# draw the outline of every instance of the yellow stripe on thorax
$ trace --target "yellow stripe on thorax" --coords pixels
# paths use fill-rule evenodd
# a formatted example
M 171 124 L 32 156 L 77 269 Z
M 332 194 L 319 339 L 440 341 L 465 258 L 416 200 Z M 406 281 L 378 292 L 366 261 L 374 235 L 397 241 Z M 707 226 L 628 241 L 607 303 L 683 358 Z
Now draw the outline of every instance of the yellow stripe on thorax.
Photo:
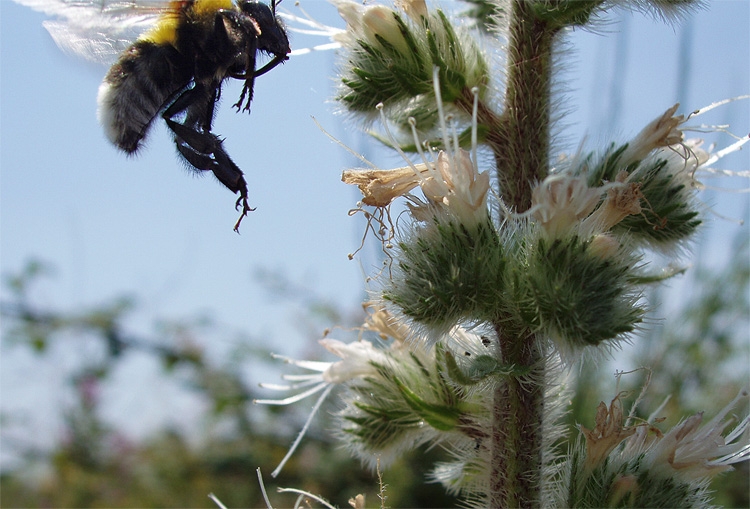
M 194 4 L 192 5 L 191 10 L 195 19 L 199 19 L 205 16 L 214 15 L 212 14 L 221 9 L 232 9 L 234 5 L 232 0 L 195 0 Z
M 169 9 L 164 13 L 153 27 L 139 37 L 139 40 L 148 41 L 158 45 L 167 44 L 176 45 L 177 29 L 183 20 L 183 11 L 186 0 L 173 0 L 170 4 Z M 193 0 L 184 13 L 187 18 L 191 20 L 199 20 L 207 16 L 211 16 L 220 9 L 233 9 L 233 0 Z

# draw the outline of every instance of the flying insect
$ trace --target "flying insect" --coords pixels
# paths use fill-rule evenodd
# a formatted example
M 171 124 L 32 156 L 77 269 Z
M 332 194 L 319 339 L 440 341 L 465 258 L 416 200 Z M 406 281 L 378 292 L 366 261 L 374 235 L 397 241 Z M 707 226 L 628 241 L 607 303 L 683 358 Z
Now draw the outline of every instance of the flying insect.
M 287 60 L 291 50 L 284 24 L 276 15 L 277 0 L 271 0 L 270 6 L 253 0 L 70 0 L 15 0 L 20 3 L 63 19 L 45 22 L 45 26 L 62 50 L 102 63 L 119 53 L 119 57 L 104 78 L 98 93 L 98 117 L 108 138 L 114 145 L 128 154 L 134 154 L 140 147 L 155 119 L 160 115 L 171 130 L 178 153 L 190 168 L 198 172 L 211 171 L 220 182 L 239 197 L 235 205 L 242 213 L 234 228 L 237 232 L 241 222 L 249 211 L 247 184 L 243 173 L 223 148 L 222 139 L 212 132 L 212 123 L 223 83 L 230 78 L 244 81 L 239 99 L 233 106 L 239 111 L 250 112 L 255 79 Z M 257 68 L 256 61 L 259 51 L 271 58 L 264 66 Z

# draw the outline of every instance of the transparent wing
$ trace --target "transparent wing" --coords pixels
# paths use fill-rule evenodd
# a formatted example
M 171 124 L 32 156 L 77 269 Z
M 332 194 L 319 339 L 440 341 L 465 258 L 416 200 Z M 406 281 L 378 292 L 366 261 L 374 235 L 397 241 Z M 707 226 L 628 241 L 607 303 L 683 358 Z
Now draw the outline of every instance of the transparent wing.
M 166 0 L 14 0 L 18 3 L 44 13 L 54 18 L 43 23 L 55 42 L 65 53 L 98 63 L 111 64 L 140 34 L 153 25 L 164 12 L 170 9 L 170 2 Z

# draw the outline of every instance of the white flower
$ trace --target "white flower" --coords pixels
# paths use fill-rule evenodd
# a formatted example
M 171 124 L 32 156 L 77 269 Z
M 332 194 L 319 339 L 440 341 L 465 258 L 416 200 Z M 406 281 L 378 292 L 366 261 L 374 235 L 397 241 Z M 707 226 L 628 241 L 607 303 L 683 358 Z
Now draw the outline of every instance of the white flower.
M 337 49 L 341 47 L 341 43 L 338 40 L 346 31 L 340 28 L 329 26 L 313 18 L 301 6 L 298 1 L 295 5 L 301 11 L 301 15 L 293 14 L 289 12 L 279 12 L 278 16 L 284 19 L 287 25 L 287 30 L 293 32 L 307 36 L 320 37 L 327 38 L 329 42 L 308 47 L 298 47 L 291 52 L 290 56 L 294 57 L 310 53 L 314 51 L 321 51 Z
M 696 177 L 729 176 L 749 176 L 748 171 L 734 172 L 715 169 L 713 165 L 726 156 L 741 149 L 746 143 L 750 142 L 750 137 L 746 136 L 738 139 L 733 143 L 719 150 L 712 151 L 702 149 L 704 143 L 702 139 L 694 138 L 688 139 L 677 145 L 658 151 L 653 157 L 668 160 L 668 168 L 676 179 L 688 188 L 701 190 L 707 187 Z
M 369 341 L 362 340 L 347 344 L 333 339 L 323 339 L 318 342 L 330 352 L 343 360 L 331 364 L 322 374 L 322 378 L 327 382 L 335 384 L 340 384 L 355 378 L 362 377 L 376 373 L 373 362 L 384 363 L 387 359 L 382 349 L 374 348 Z
M 396 0 L 395 4 L 409 16 L 413 21 L 418 22 L 422 21 L 422 19 L 427 17 L 428 12 L 425 0 Z
M 550 175 L 532 190 L 532 215 L 540 224 L 548 237 L 557 238 L 572 232 L 587 238 L 604 234 L 630 214 L 637 214 L 641 212 L 641 195 L 638 183 L 628 182 L 628 172 L 622 171 L 617 175 L 616 182 L 593 188 L 588 186 L 583 176 L 566 174 L 566 172 Z M 600 242 L 608 241 L 609 248 L 616 247 L 610 244 L 615 240 L 608 237 Z M 606 196 L 597 209 L 602 195 Z M 602 252 L 612 252 L 610 248 Z
M 736 136 L 727 131 L 725 126 L 715 126 L 707 125 L 689 126 L 687 122 L 716 108 L 738 100 L 750 100 L 750 94 L 716 102 L 693 111 L 687 116 L 673 116 L 678 104 L 671 108 L 645 128 L 629 145 L 619 161 L 624 165 L 646 158 L 650 160 L 668 160 L 667 170 L 688 189 L 702 189 L 706 187 L 695 178 L 699 176 L 749 176 L 747 171 L 734 172 L 715 169 L 711 167 L 724 157 L 739 150 L 750 141 L 750 136 Z M 702 148 L 703 140 L 696 138 L 683 139 L 686 131 L 711 132 L 724 132 L 736 139 L 734 143 L 717 150 L 706 150 Z M 641 168 L 648 168 L 650 164 L 643 164 Z M 650 155 L 646 156 L 650 149 Z
M 602 195 L 602 190 L 598 188 L 590 188 L 583 176 L 575 176 L 564 173 L 550 175 L 532 190 L 532 216 L 539 222 L 550 237 L 556 238 L 569 231 L 592 212 L 599 202 Z
M 682 141 L 683 135 L 678 126 L 685 122 L 685 115 L 673 115 L 679 106 L 679 102 L 666 111 L 659 117 L 650 123 L 629 143 L 627 148 L 623 153 L 620 160 L 624 167 L 630 165 L 629 164 L 643 160 L 649 154 L 656 149 L 678 144 Z
M 411 212 L 420 220 L 429 220 L 429 205 L 449 211 L 465 223 L 477 222 L 487 216 L 487 194 L 489 190 L 490 180 L 488 172 L 477 172 L 468 151 L 461 149 L 454 153 L 439 150 L 435 164 L 423 163 L 390 170 L 348 170 L 343 172 L 342 181 L 359 187 L 363 195 L 363 203 L 371 206 L 384 207 L 400 196 L 409 197 L 409 192 L 419 185 L 430 204 L 411 199 Z
M 375 373 L 372 362 L 382 363 L 387 360 L 385 353 L 380 349 L 374 347 L 370 342 L 361 340 L 350 343 L 346 343 L 333 339 L 328 338 L 318 341 L 324 348 L 342 360 L 334 362 L 327 362 L 300 360 L 274 355 L 275 358 L 283 359 L 288 363 L 315 373 L 305 375 L 283 375 L 284 379 L 296 383 L 283 385 L 262 383 L 260 387 L 274 390 L 283 391 L 294 390 L 314 386 L 310 389 L 281 400 L 258 399 L 253 402 L 259 404 L 282 405 L 294 403 L 311 395 L 321 391 L 330 385 L 344 383 L 354 378 L 370 375 Z
M 724 418 L 737 405 L 740 400 L 748 398 L 748 390 L 743 390 L 710 421 L 702 426 L 703 411 L 691 416 L 674 427 L 664 435 L 650 435 L 648 426 L 639 426 L 635 434 L 626 441 L 622 455 L 632 457 L 645 452 L 642 465 L 652 472 L 667 477 L 678 476 L 687 482 L 711 477 L 721 472 L 732 469 L 731 465 L 750 458 L 750 415 L 745 416 L 726 436 L 722 434 L 733 420 Z
M 256 404 L 279 405 L 286 405 L 294 403 L 317 393 L 322 392 L 301 431 L 285 456 L 271 475 L 276 477 L 298 446 L 310 425 L 314 416 L 335 385 L 344 383 L 353 379 L 377 373 L 371 362 L 387 362 L 387 357 L 383 350 L 376 349 L 369 341 L 356 341 L 348 344 L 334 339 L 323 339 L 318 342 L 330 352 L 342 359 L 336 362 L 322 362 L 290 359 L 282 356 L 274 356 L 294 365 L 315 372 L 310 374 L 302 375 L 284 375 L 283 378 L 294 383 L 282 385 L 276 384 L 259 384 L 263 388 L 280 391 L 285 391 L 310 388 L 292 396 L 282 399 L 257 399 L 252 402 Z
M 478 222 L 487 217 L 487 194 L 489 190 L 490 181 L 488 172 L 477 172 L 468 152 L 460 148 L 452 153 L 446 152 L 441 150 L 438 154 L 434 172 L 428 178 L 421 181 L 420 186 L 427 199 L 434 204 L 442 205 L 458 217 L 462 223 L 469 224 Z

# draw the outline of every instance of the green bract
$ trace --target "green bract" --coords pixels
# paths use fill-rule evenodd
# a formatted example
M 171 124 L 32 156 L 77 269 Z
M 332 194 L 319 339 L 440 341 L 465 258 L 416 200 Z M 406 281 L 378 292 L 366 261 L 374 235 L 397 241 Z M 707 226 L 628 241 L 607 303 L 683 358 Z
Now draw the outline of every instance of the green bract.
M 486 319 L 496 314 L 496 296 L 503 288 L 505 260 L 499 237 L 494 227 L 489 221 L 471 227 L 451 221 L 439 221 L 427 228 L 418 227 L 412 236 L 399 243 L 401 254 L 397 267 L 399 276 L 395 277 L 384 293 L 384 298 L 398 305 L 406 315 L 420 322 L 437 327 L 450 327 L 462 319 Z
M 526 316 L 534 316 L 535 325 L 549 332 L 567 348 L 598 344 L 632 331 L 641 320 L 644 310 L 636 305 L 638 291 L 629 284 L 629 276 L 635 261 L 625 256 L 602 257 L 590 250 L 591 242 L 574 237 L 553 240 L 539 239 L 530 252 L 527 271 L 527 304 L 534 307 L 526 310 Z
M 468 95 L 473 87 L 478 87 L 483 95 L 489 81 L 488 69 L 481 52 L 473 39 L 458 33 L 440 9 L 417 21 L 405 19 L 396 11 L 390 11 L 390 28 L 384 21 L 366 33 L 369 37 L 353 31 L 352 36 L 354 40 L 350 45 L 342 71 L 342 85 L 338 100 L 351 112 L 374 115 L 376 106 L 382 102 L 386 115 L 399 125 L 407 127 L 407 118 L 414 117 L 421 129 L 430 130 L 438 120 L 433 83 L 433 68 L 438 67 L 443 101 L 448 104 Z

